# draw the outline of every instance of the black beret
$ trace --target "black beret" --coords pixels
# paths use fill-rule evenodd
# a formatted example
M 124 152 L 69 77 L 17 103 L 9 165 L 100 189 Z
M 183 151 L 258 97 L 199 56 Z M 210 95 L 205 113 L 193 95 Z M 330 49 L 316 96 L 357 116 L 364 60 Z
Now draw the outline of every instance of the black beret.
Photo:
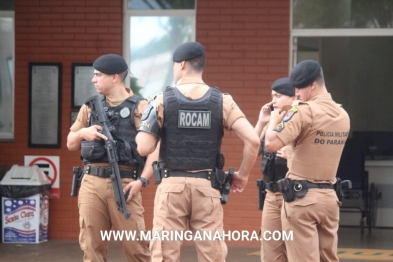
M 119 55 L 115 54 L 108 54 L 101 56 L 94 61 L 93 65 L 94 69 L 95 69 L 105 74 L 117 74 L 122 73 L 128 70 L 128 66 L 124 58 Z
M 272 89 L 273 90 L 278 93 L 281 94 L 289 96 L 295 96 L 295 88 L 290 84 L 289 79 L 290 78 L 280 78 L 273 83 L 271 87 Z
M 204 54 L 205 52 L 204 48 L 200 43 L 196 42 L 187 42 L 177 47 L 173 55 L 173 62 L 180 62 L 189 60 L 195 58 Z
M 304 60 L 296 65 L 292 70 L 290 74 L 290 82 L 294 88 L 304 88 L 312 84 L 317 78 L 320 74 L 321 70 L 321 66 L 320 65 L 317 61 L 311 60 Z

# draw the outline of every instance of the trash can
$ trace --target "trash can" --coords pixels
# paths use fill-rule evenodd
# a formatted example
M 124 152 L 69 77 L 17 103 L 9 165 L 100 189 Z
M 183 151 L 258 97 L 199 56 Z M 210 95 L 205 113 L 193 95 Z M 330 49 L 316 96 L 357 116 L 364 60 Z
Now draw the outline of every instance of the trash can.
M 1 213 L 2 219 L 2 243 L 40 243 L 48 240 L 49 197 L 49 191 L 51 187 L 50 181 L 42 170 L 37 166 L 23 166 L 13 165 L 0 182 L 0 191 L 2 211 Z

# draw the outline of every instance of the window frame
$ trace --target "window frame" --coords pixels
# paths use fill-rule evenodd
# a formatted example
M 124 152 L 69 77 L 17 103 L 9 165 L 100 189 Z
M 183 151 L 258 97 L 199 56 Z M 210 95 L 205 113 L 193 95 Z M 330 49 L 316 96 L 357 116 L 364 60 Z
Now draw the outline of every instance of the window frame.
M 369 37 L 378 36 L 393 36 L 393 28 L 348 28 L 310 29 L 293 29 L 293 1 L 295 0 L 290 0 L 290 13 L 289 26 L 290 30 L 289 53 L 289 72 L 296 65 L 297 61 L 296 52 L 297 54 L 297 38 L 300 37 L 352 37 L 371 36 Z
M 161 16 L 184 17 L 194 17 L 193 30 L 192 38 L 195 42 L 196 38 L 196 20 L 197 0 L 195 0 L 195 9 L 177 9 L 143 10 L 136 10 L 128 9 L 128 0 L 123 0 L 123 51 L 122 49 L 123 57 L 130 67 L 130 60 L 131 54 L 130 45 L 130 18 L 133 16 Z M 130 83 L 130 75 L 128 74 L 126 78 L 126 83 Z M 130 68 L 130 69 L 132 73 L 132 69 Z
M 14 41 L 12 55 L 13 60 L 12 67 L 13 73 L 11 78 L 12 86 L 12 94 L 11 92 L 12 98 L 11 104 L 12 114 L 11 118 L 12 124 L 12 128 L 10 132 L 0 132 L 0 141 L 3 142 L 13 142 L 15 138 L 15 11 L 13 10 L 0 10 L 0 17 L 5 18 L 12 18 L 13 20 L 13 24 L 14 36 L 13 43 Z M 8 60 L 7 63 L 8 65 Z

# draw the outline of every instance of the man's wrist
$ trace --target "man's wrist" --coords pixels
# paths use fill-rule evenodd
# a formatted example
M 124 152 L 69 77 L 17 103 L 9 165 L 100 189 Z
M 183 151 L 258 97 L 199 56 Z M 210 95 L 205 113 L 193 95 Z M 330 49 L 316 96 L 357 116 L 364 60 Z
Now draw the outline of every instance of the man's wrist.
M 262 121 L 260 120 L 259 122 L 262 127 L 267 126 L 265 125 L 269 122 L 267 121 Z
M 143 187 L 147 187 L 149 183 L 149 180 L 143 177 L 139 177 L 138 179 L 142 184 Z
M 240 169 L 237 173 L 238 176 L 244 178 L 244 177 L 247 178 L 248 177 L 248 173 L 247 175 L 244 171 L 240 171 Z

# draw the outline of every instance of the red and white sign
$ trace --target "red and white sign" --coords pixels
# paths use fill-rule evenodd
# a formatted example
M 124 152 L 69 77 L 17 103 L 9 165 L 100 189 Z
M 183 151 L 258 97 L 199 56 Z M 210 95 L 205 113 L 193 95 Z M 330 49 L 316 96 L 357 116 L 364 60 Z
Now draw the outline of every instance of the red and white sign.
M 51 182 L 51 189 L 49 193 L 50 198 L 59 198 L 60 196 L 59 184 L 60 176 L 59 169 L 60 171 L 59 164 L 59 157 L 57 156 L 25 156 L 24 161 L 24 165 L 27 166 L 31 166 L 36 165 L 46 174 L 48 178 Z

